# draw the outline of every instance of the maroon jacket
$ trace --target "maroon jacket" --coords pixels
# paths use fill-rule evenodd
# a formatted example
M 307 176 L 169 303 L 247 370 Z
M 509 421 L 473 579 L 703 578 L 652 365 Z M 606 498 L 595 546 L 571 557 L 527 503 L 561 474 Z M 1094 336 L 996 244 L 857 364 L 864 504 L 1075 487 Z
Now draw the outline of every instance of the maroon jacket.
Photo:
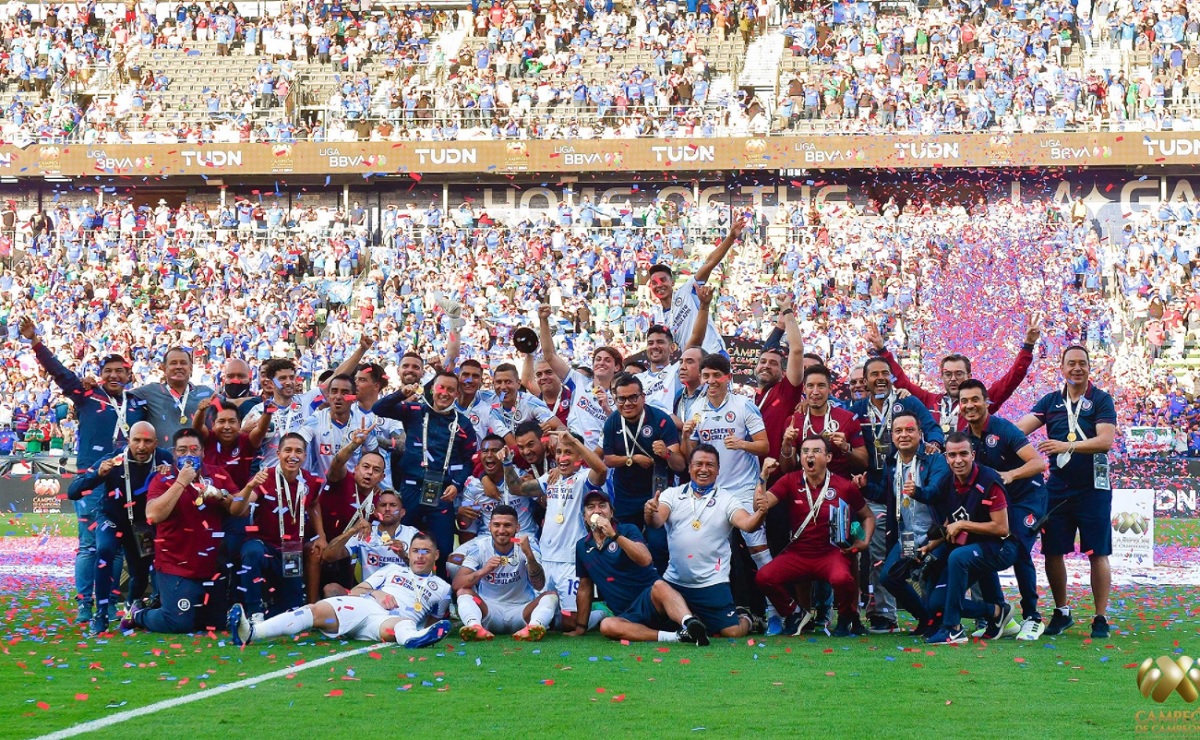
M 1019 352 L 1013 364 L 1006 374 L 988 386 L 988 406 L 990 414 L 997 414 L 1002 405 L 1009 399 L 1025 378 L 1033 360 L 1032 345 L 1024 344 Z M 909 392 L 928 408 L 936 421 L 941 424 L 941 403 L 948 395 L 943 391 L 934 392 L 920 388 L 908 377 L 892 353 L 885 349 L 878 355 L 887 361 L 895 380 L 895 387 Z M 967 427 L 966 420 L 959 416 L 957 431 Z

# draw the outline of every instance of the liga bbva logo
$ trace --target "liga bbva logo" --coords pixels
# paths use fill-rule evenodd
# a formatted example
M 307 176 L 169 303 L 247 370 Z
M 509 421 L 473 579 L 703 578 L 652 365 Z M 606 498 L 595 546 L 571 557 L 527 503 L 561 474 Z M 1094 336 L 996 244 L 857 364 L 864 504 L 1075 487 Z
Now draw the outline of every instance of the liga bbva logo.
M 1147 698 L 1153 698 L 1156 702 L 1163 703 L 1174 693 L 1178 693 L 1186 702 L 1191 703 L 1200 698 L 1200 670 L 1193 658 L 1182 655 L 1174 659 L 1168 656 L 1161 656 L 1156 659 L 1147 658 L 1140 666 L 1137 673 L 1137 684 L 1142 695 Z

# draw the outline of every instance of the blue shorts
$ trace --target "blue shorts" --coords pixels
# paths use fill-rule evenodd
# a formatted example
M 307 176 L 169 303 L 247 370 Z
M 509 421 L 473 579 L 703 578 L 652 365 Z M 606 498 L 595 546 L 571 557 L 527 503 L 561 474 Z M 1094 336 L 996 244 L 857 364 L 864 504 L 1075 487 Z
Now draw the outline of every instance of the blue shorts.
M 675 630 L 680 628 L 664 614 L 658 612 L 653 603 L 651 595 L 653 587 L 648 587 L 621 613 L 614 616 L 655 630 Z
M 1087 555 L 1108 556 L 1112 551 L 1112 533 L 1111 526 L 1112 494 L 1109 490 L 1088 489 L 1080 490 L 1066 490 L 1050 487 L 1048 498 L 1048 511 L 1052 511 L 1045 524 L 1042 536 L 1042 550 L 1044 555 L 1063 555 L 1075 552 L 1075 541 L 1077 532 L 1079 537 L 1079 550 Z
M 698 588 L 687 587 L 668 582 L 685 600 L 692 614 L 703 621 L 710 634 L 718 633 L 724 629 L 738 625 L 739 620 L 729 583 L 716 584 L 711 586 Z

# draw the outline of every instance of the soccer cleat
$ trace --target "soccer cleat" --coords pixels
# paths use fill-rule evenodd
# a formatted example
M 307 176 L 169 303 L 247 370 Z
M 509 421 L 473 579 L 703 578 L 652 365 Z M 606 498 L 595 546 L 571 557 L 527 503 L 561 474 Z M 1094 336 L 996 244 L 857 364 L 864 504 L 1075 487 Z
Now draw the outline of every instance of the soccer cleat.
M 436 643 L 445 637 L 451 631 L 451 622 L 448 620 L 440 620 L 434 624 L 420 631 L 415 635 L 404 642 L 403 647 L 410 649 L 422 648 Z
M 1044 636 L 1056 636 L 1062 634 L 1075 623 L 1069 612 L 1064 613 L 1061 609 L 1056 607 L 1049 624 L 1044 631 Z
M 1045 626 L 1040 618 L 1027 618 L 1021 622 L 1019 631 L 1016 636 L 1016 640 L 1021 641 L 1034 641 L 1038 640 L 1045 630 Z
M 688 643 L 693 643 L 700 647 L 705 647 L 709 645 L 710 641 L 706 625 L 698 618 L 691 616 L 684 620 L 680 630 L 677 633 L 681 642 Z
M 480 624 L 473 624 L 463 625 L 459 632 L 460 639 L 467 642 L 474 642 L 491 641 L 495 636 L 487 630 Z
M 240 647 L 247 645 L 253 640 L 253 625 L 246 616 L 243 605 L 235 603 L 228 612 L 227 624 L 234 645 Z
M 95 637 L 108 631 L 109 627 L 109 619 L 105 613 L 96 613 L 90 622 L 88 632 L 88 636 Z
M 1019 625 L 1016 625 L 1012 617 L 1014 610 L 1013 606 L 1006 602 L 1000 605 L 1001 612 L 998 618 L 988 620 L 988 623 L 982 635 L 982 639 L 992 640 L 1001 638 L 1011 626 L 1015 626 L 1017 630 L 1011 633 L 1014 634 L 1019 630 Z
M 536 642 L 542 640 L 546 632 L 546 628 L 538 624 L 532 623 L 513 634 L 513 639 L 517 641 L 523 641 Z
M 1091 634 L 1091 639 L 1108 639 L 1110 632 L 1108 621 L 1104 615 L 1097 615 L 1092 619 Z
M 784 630 L 784 620 L 777 614 L 771 614 L 766 621 L 766 628 L 763 636 L 771 637 L 783 634 Z
M 129 606 L 121 620 L 119 625 L 122 632 L 128 632 L 133 631 L 136 627 L 136 623 L 135 618 L 137 614 L 144 610 L 144 608 L 139 601 L 135 601 Z
M 943 626 L 926 639 L 926 643 L 931 645 L 942 644 L 958 644 L 966 642 L 969 639 L 965 631 L 960 625 L 952 628 Z
M 877 615 L 871 617 L 869 621 L 870 625 L 869 630 L 869 634 L 889 634 L 897 631 L 897 623 L 893 620 Z

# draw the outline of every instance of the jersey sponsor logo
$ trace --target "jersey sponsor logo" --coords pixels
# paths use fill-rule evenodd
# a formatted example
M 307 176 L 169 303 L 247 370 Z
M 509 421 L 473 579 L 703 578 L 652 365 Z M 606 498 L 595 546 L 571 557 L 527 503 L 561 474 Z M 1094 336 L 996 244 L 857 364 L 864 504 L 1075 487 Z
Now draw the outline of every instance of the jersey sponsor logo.
M 985 442 L 987 446 L 991 448 L 995 448 L 998 444 L 999 440 L 998 436 L 993 434 L 989 434 L 986 438 Z
M 382 558 L 377 553 L 368 551 L 365 557 L 365 563 L 367 566 L 376 568 L 382 566 L 383 562 Z
M 733 428 L 717 428 L 715 429 L 703 429 L 698 431 L 698 436 L 702 442 L 710 442 L 722 440 L 727 438 L 733 436 L 734 432 Z

